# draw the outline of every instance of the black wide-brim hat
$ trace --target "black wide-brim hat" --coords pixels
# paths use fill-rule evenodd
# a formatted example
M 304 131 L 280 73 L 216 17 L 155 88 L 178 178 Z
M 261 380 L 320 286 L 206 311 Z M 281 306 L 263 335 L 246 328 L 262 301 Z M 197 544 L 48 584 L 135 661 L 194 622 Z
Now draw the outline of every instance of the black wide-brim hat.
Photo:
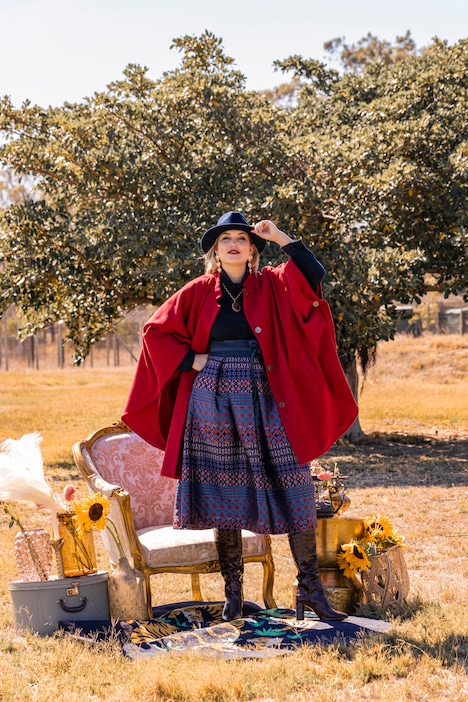
M 249 224 L 244 216 L 239 212 L 231 211 L 222 215 L 218 220 L 217 225 L 206 231 L 201 238 L 200 245 L 205 254 L 207 253 L 215 243 L 219 235 L 223 232 L 229 230 L 240 230 L 248 233 L 253 243 L 261 254 L 267 242 L 252 232 L 253 227 Z

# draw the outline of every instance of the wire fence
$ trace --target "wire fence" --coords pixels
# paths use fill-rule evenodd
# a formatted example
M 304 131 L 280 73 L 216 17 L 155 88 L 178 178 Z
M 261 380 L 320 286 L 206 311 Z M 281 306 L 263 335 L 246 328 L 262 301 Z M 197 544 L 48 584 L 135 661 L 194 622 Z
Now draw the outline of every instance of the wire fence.
M 66 335 L 64 326 L 61 322 L 23 340 L 18 339 L 18 331 L 20 323 L 13 305 L 0 321 L 0 371 L 52 370 L 73 367 L 75 362 L 74 347 L 64 342 Z M 116 325 L 114 332 L 94 344 L 83 365 L 93 368 L 133 366 L 136 362 L 141 348 L 142 328 L 154 309 L 148 306 L 136 307 Z M 401 319 L 397 327 L 397 332 L 419 336 L 425 333 L 454 334 L 468 334 L 468 306 L 460 306 L 460 299 L 444 304 L 439 300 L 427 298 L 420 306 L 399 306 Z
M 61 323 L 51 325 L 42 331 L 23 340 L 18 338 L 19 321 L 14 307 L 10 307 L 0 322 L 0 371 L 52 370 L 73 367 L 75 363 L 75 351 L 72 345 L 65 342 L 66 334 L 65 326 Z M 113 333 L 109 334 L 94 344 L 87 358 L 81 363 L 86 367 L 96 368 L 133 366 L 136 362 L 141 348 L 142 327 L 152 313 L 152 308 L 144 306 L 135 309 L 117 324 Z

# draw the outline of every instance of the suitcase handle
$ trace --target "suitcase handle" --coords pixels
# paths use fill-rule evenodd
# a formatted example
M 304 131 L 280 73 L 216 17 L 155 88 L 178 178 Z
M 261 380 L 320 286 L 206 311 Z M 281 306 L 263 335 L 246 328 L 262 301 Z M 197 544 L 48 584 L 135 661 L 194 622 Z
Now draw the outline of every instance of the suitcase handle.
M 63 610 L 66 612 L 71 613 L 75 613 L 83 611 L 85 609 L 88 599 L 87 597 L 83 597 L 82 599 L 81 597 L 82 604 L 74 607 L 70 607 L 66 605 L 63 599 L 58 600 L 58 602 Z

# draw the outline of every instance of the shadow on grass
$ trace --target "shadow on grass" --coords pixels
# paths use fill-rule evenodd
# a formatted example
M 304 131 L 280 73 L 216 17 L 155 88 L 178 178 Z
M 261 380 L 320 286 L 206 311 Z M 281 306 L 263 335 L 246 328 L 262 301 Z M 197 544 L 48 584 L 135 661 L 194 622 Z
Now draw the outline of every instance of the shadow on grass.
M 54 481 L 60 482 L 61 481 L 71 482 L 79 480 L 81 481 L 82 477 L 73 461 L 63 461 L 52 464 L 47 464 L 47 476 Z
M 385 610 L 374 605 L 361 605 L 356 613 L 357 616 L 386 619 L 393 618 L 393 626 L 391 632 L 379 634 L 380 646 L 387 662 L 391 663 L 392 659 L 396 661 L 404 654 L 409 655 L 416 663 L 424 657 L 430 658 L 445 667 L 461 667 L 468 670 L 468 635 L 464 632 L 457 633 L 450 631 L 444 630 L 444 609 L 436 604 L 424 600 L 420 597 L 416 597 L 399 607 L 397 611 L 390 607 Z M 351 660 L 355 658 L 357 648 L 347 643 L 342 645 L 341 652 Z M 361 645 L 367 647 L 371 656 L 376 653 L 375 638 L 362 638 Z M 412 635 L 408 628 L 412 621 L 419 632 L 427 632 L 419 637 Z M 401 625 L 405 626 L 403 631 Z
M 393 653 L 399 657 L 404 650 L 414 658 L 419 661 L 424 655 L 437 661 L 444 667 L 460 666 L 466 669 L 468 666 L 468 636 L 463 634 L 458 634 L 452 633 L 433 642 L 419 640 L 406 635 L 402 635 L 395 632 L 386 635 L 386 643 L 389 644 L 387 655 L 391 656 Z
M 323 459 L 328 464 L 336 462 L 341 474 L 350 476 L 351 484 L 355 487 L 363 488 L 383 486 L 440 486 L 445 487 L 468 486 L 468 439 L 436 439 L 427 437 L 392 434 L 373 434 L 366 436 L 362 443 L 355 444 L 342 440 L 333 446 Z
M 372 602 L 366 604 L 360 603 L 357 607 L 354 615 L 376 619 L 383 619 L 396 618 L 400 621 L 410 620 L 427 608 L 427 602 L 417 595 L 408 600 L 397 605 L 393 604 L 386 608 L 383 608 Z

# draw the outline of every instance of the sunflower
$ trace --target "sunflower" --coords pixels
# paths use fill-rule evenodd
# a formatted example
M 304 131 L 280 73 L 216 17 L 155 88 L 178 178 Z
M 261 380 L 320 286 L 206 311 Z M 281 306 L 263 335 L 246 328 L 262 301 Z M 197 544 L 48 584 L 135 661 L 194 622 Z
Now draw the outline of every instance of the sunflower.
M 364 519 L 364 542 L 369 543 L 374 542 L 378 544 L 394 544 L 399 543 L 404 539 L 398 533 L 387 516 L 379 514 L 366 517 Z
M 364 531 L 364 535 L 362 539 L 363 543 L 369 544 L 373 543 L 377 543 L 381 542 L 382 538 L 382 531 L 378 528 L 372 528 L 369 524 L 369 526 L 365 525 Z
M 110 510 L 110 503 L 107 497 L 103 496 L 99 493 L 84 498 L 78 502 L 74 502 L 74 506 L 80 529 L 85 532 L 88 532 L 95 528 L 102 531 L 106 526 L 106 519 Z
M 371 561 L 364 545 L 353 541 L 349 543 L 341 545 L 342 553 L 338 554 L 337 559 L 338 565 L 344 572 L 344 576 L 350 578 L 358 572 L 367 570 L 370 566 Z

